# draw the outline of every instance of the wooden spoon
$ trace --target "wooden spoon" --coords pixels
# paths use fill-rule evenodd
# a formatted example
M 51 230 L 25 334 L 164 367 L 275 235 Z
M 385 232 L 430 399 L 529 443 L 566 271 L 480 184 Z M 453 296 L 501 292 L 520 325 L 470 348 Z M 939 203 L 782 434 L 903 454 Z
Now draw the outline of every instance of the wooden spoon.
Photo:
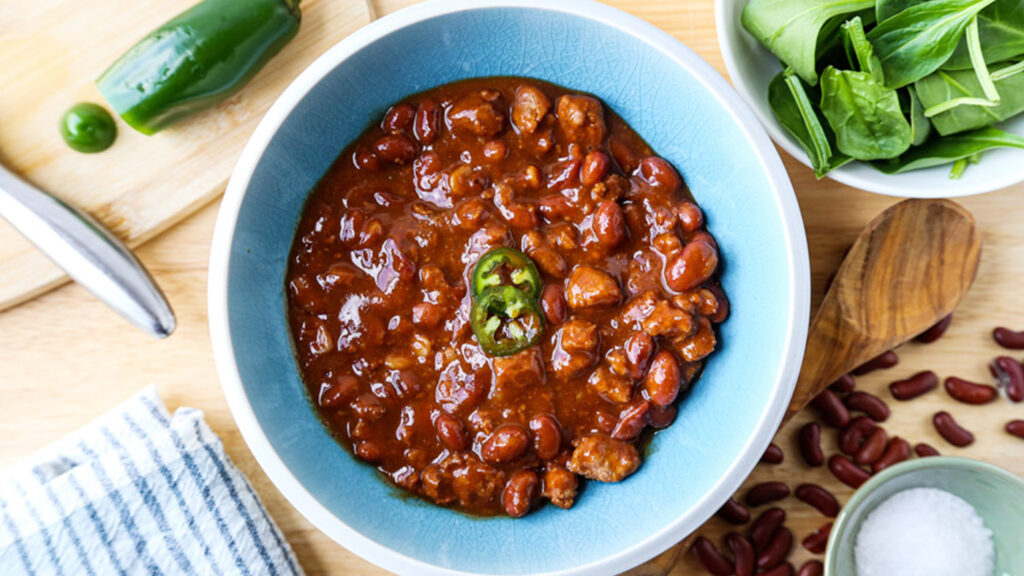
M 972 215 L 956 203 L 946 200 L 906 200 L 887 209 L 869 223 L 849 251 L 812 322 L 801 372 L 782 425 L 834 381 L 854 368 L 920 334 L 953 311 L 973 283 L 980 261 L 981 241 Z M 660 555 L 625 574 L 632 576 L 661 576 L 671 571 L 681 553 L 689 549 L 695 533 Z

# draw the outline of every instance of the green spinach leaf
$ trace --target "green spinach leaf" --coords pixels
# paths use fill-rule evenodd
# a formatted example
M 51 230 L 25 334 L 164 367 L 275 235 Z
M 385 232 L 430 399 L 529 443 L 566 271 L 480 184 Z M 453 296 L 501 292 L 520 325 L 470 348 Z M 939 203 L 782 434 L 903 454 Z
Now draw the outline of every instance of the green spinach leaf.
M 910 104 L 910 120 L 913 146 L 918 146 L 924 143 L 932 132 L 932 125 L 930 119 L 925 116 L 923 107 L 912 85 L 905 88 L 909 96 Z
M 741 20 L 743 26 L 786 65 L 790 67 L 809 85 L 817 86 L 816 62 L 822 28 L 834 21 L 836 17 L 874 8 L 874 0 L 750 0 L 743 9 Z
M 912 6 L 922 3 L 929 0 L 877 0 L 875 8 L 877 21 L 881 22 Z
M 992 106 L 964 104 L 931 117 L 931 122 L 940 135 L 944 136 L 990 125 L 1007 119 L 1024 112 L 1024 73 L 1017 73 L 994 81 L 1001 98 L 998 105 Z M 915 83 L 914 87 L 918 97 L 926 110 L 957 99 L 976 99 L 980 102 L 985 101 L 985 95 L 974 70 L 949 71 L 941 70 Z M 993 78 L 1000 78 L 999 69 L 993 71 Z
M 821 109 L 836 135 L 837 148 L 843 153 L 860 160 L 871 160 L 895 158 L 907 150 L 913 141 L 911 127 L 901 110 L 897 92 L 884 86 L 867 72 L 843 71 L 828 66 L 821 76 Z
M 821 179 L 827 172 L 844 164 L 852 159 L 842 154 L 834 152 L 834 135 L 829 131 L 814 108 L 803 84 L 798 77 L 784 71 L 775 76 L 769 85 L 768 94 L 769 104 L 777 120 L 799 143 L 810 160 L 816 176 Z
M 956 135 L 931 139 L 923 145 L 912 148 L 898 158 L 883 162 L 873 162 L 873 166 L 884 173 L 893 174 L 953 163 L 962 159 L 969 159 L 987 150 L 1006 147 L 1024 149 L 1024 137 L 989 127 Z
M 927 76 L 942 66 L 950 57 L 963 36 L 967 26 L 977 14 L 996 0 L 933 0 L 912 6 L 881 22 L 868 35 L 883 68 L 887 85 L 892 88 L 899 88 Z
M 1024 55 L 1024 0 L 997 0 L 978 14 L 979 30 L 986 64 L 991 64 Z M 950 59 L 943 65 L 943 69 L 952 70 L 968 69 L 973 67 L 965 38 L 958 45 Z

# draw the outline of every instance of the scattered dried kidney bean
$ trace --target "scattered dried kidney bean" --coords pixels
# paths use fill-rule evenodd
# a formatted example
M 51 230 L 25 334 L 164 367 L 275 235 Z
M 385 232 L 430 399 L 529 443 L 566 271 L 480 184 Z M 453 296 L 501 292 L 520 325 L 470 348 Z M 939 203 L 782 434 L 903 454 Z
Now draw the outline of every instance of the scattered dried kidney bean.
M 920 457 L 940 456 L 939 451 L 930 445 L 926 443 L 918 443 L 914 448 L 915 453 Z
M 734 499 L 735 498 L 729 498 L 718 511 L 717 515 L 728 523 L 736 525 L 743 525 L 750 521 L 750 512 L 745 506 Z
M 842 430 L 839 439 L 838 445 L 841 452 L 851 456 L 855 455 L 861 446 L 865 438 L 877 427 L 873 420 L 866 416 L 858 416 L 851 421 L 849 425 Z
M 851 375 L 845 374 L 829 386 L 831 390 L 837 393 L 848 393 L 854 390 L 855 386 L 856 386 L 855 381 Z
M 915 338 L 916 341 L 925 344 L 934 342 L 943 336 L 949 327 L 952 321 L 953 315 L 949 314 L 927 330 Z
M 1006 356 L 1000 356 L 993 361 L 990 365 L 990 370 L 992 374 L 998 381 L 1000 386 L 1004 388 L 1009 399 L 1014 402 L 1021 402 L 1024 398 L 1024 366 L 1013 358 Z
M 732 552 L 734 559 L 734 572 L 736 576 L 752 576 L 755 571 L 756 554 L 752 544 L 748 538 L 736 533 L 730 533 L 725 536 L 725 542 Z
M 707 571 L 716 576 L 728 576 L 733 574 L 733 564 L 721 554 L 710 540 L 702 536 L 697 538 L 694 543 L 693 548 L 701 562 Z
M 827 517 L 834 518 L 839 513 L 840 505 L 834 496 L 826 489 L 816 484 L 809 483 L 798 486 L 794 493 L 796 498 L 810 505 L 816 509 L 822 514 Z
M 757 484 L 749 489 L 745 496 L 744 501 L 748 506 L 757 507 L 765 504 L 783 499 L 789 496 L 790 490 L 786 484 L 776 481 L 770 481 Z
M 893 465 L 906 460 L 910 458 L 910 444 L 905 440 L 895 435 L 888 445 L 885 451 L 879 459 L 874 463 L 872 468 L 875 474 Z
M 780 527 L 770 541 L 758 554 L 756 563 L 759 570 L 765 571 L 779 565 L 785 561 L 793 545 L 793 534 L 788 528 Z
M 870 465 L 877 461 L 887 449 L 888 437 L 886 431 L 880 427 L 876 427 L 867 437 L 861 446 L 854 455 L 854 462 L 860 465 Z
M 854 391 L 843 400 L 848 409 L 862 412 L 866 414 L 873 420 L 877 422 L 885 421 L 889 417 L 890 413 L 888 406 L 881 399 L 874 395 L 863 391 Z
M 786 563 L 781 564 L 770 570 L 764 571 L 759 574 L 762 576 L 794 576 L 794 566 L 790 563 L 786 562 Z
M 815 560 L 810 560 L 803 564 L 798 571 L 796 576 L 822 576 L 824 571 L 822 562 Z
M 910 400 L 926 393 L 938 386 L 938 377 L 933 371 L 923 371 L 915 374 L 906 379 L 893 382 L 889 385 L 889 389 L 893 397 L 898 400 L 903 401 Z
M 772 539 L 785 520 L 787 514 L 782 508 L 774 507 L 761 514 L 753 523 L 750 534 L 751 539 L 757 550 L 764 549 Z
M 858 466 L 847 457 L 840 455 L 833 455 L 828 462 L 829 469 L 837 479 L 853 488 L 858 488 L 870 478 L 870 474 Z
M 807 465 L 811 467 L 816 467 L 821 466 L 824 462 L 824 456 L 821 446 L 820 437 L 821 429 L 819 424 L 815 422 L 809 422 L 800 428 L 799 437 L 799 445 L 802 457 Z
M 1014 331 L 1004 327 L 994 328 L 993 335 L 994 340 L 1001 346 L 1008 349 L 1019 350 L 1024 348 L 1024 331 Z
M 950 396 L 960 402 L 968 404 L 977 405 L 986 404 L 996 399 L 998 395 L 997 391 L 993 386 L 971 382 L 957 377 L 948 377 L 945 382 L 945 389 Z
M 809 551 L 815 554 L 820 554 L 825 551 L 832 526 L 832 523 L 827 523 L 810 534 L 802 540 L 802 546 Z
M 866 374 L 876 370 L 892 368 L 898 364 L 899 358 L 895 352 L 890 350 L 868 361 L 851 371 L 853 375 L 858 376 Z
M 849 411 L 836 394 L 830 390 L 825 390 L 812 400 L 811 405 L 820 412 L 826 424 L 835 428 L 841 428 L 847 425 L 850 421 L 850 416 Z
M 1005 429 L 1008 433 L 1017 437 L 1024 439 L 1024 420 L 1014 420 L 1006 423 Z
M 962 447 L 970 445 L 974 440 L 973 434 L 960 426 L 948 412 L 940 411 L 934 415 L 933 420 L 934 426 L 940 435 L 947 441 L 955 446 Z
M 761 457 L 760 462 L 771 464 L 781 464 L 784 460 L 784 454 L 781 448 L 772 442 Z

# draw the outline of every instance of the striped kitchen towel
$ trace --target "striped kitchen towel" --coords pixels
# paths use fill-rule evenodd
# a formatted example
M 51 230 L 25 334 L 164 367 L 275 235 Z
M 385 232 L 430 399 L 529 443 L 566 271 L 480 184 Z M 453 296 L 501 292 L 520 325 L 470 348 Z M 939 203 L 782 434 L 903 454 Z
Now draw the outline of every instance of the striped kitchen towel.
M 170 416 L 157 394 L 152 385 L 81 430 L 45 448 L 0 476 L 0 576 L 48 574 L 88 575 L 179 575 L 228 574 L 281 576 L 303 574 L 290 548 L 247 480 L 230 462 L 219 439 L 206 424 L 200 411 L 183 407 Z

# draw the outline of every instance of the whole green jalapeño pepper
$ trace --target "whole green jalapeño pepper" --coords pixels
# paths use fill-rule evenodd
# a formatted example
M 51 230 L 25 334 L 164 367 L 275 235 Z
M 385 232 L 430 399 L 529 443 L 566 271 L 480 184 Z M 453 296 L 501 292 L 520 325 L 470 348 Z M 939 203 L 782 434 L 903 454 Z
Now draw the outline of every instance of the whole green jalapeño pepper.
M 536 300 L 526 293 L 513 286 L 499 286 L 486 288 L 474 299 L 470 314 L 471 327 L 482 349 L 491 356 L 508 356 L 532 346 L 539 339 L 544 327 L 543 317 Z
M 298 0 L 204 0 L 150 33 L 110 66 L 97 81 L 97 87 L 112 108 L 132 127 L 145 134 L 153 134 L 186 116 L 214 105 L 236 93 L 298 32 L 301 17 Z
M 511 248 L 496 248 L 483 255 L 476 264 L 472 272 L 471 282 L 472 294 L 476 297 L 489 287 L 504 286 L 512 286 L 524 292 L 531 298 L 535 299 L 539 297 L 542 287 L 540 275 L 534 263 L 526 254 Z

